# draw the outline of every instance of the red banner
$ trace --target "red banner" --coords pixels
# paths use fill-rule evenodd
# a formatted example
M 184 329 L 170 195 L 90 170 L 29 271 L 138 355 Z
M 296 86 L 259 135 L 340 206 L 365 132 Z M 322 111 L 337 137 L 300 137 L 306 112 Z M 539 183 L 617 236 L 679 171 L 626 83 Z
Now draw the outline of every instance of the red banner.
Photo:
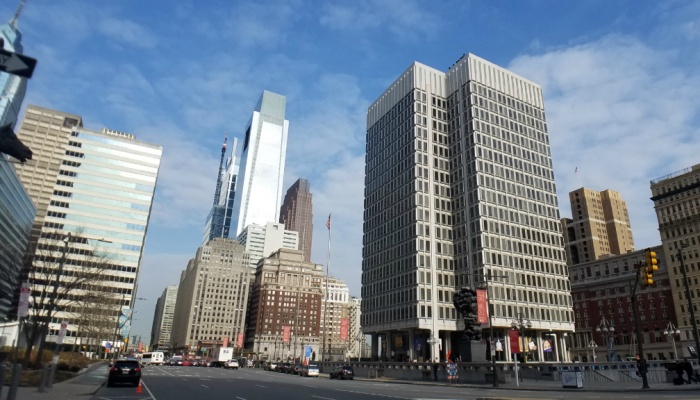
M 520 345 L 519 334 L 517 330 L 509 330 L 509 334 L 510 344 L 511 353 L 519 353 L 521 352 Z
M 349 323 L 349 319 L 347 318 L 341 318 L 340 323 L 340 340 L 347 340 L 348 338 Z
M 223 337 L 223 340 L 222 347 L 228 347 L 229 338 L 226 336 L 227 337 Z
M 143 352 L 144 345 L 143 342 L 139 342 L 138 346 L 138 350 L 139 352 Z
M 283 343 L 288 343 L 290 338 L 290 326 L 284 326 L 283 337 Z
M 478 323 L 488 323 L 488 315 L 487 294 L 487 290 L 478 289 L 476 290 L 477 294 L 477 303 Z
M 237 338 L 237 346 L 242 348 L 244 339 L 244 334 L 242 333 L 238 333 Z

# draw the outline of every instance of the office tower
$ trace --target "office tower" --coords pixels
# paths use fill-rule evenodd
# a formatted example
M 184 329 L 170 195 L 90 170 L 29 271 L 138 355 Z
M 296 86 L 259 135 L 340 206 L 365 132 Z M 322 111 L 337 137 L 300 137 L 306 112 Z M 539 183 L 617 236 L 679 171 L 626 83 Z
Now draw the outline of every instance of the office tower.
M 245 347 L 254 351 L 270 360 L 303 358 L 305 346 L 311 346 L 317 360 L 321 359 L 319 355 L 322 293 L 323 266 L 304 261 L 302 251 L 281 248 L 267 257 L 259 260 L 250 297 L 250 304 L 245 341 Z M 288 340 L 285 341 L 285 329 L 288 333 Z
M 700 332 L 696 329 L 700 324 L 700 290 L 695 282 L 700 278 L 700 262 L 698 262 L 698 253 L 700 249 L 700 229 L 697 224 L 700 213 L 700 163 L 651 181 L 652 199 L 657 216 L 660 234 L 669 276 L 672 283 L 675 312 L 681 332 L 683 357 L 696 357 L 688 350 L 691 346 L 696 355 L 700 346 Z M 695 332 L 693 332 L 693 313 L 695 321 Z M 682 261 L 684 268 L 680 268 Z
M 575 333 L 569 333 L 570 352 L 571 360 L 580 362 L 609 361 L 625 361 L 636 357 L 637 352 L 635 327 L 629 283 L 634 281 L 639 272 L 633 265 L 645 261 L 644 249 L 617 255 L 604 255 L 595 261 L 583 262 L 569 267 L 575 322 Z M 656 252 L 659 260 L 658 270 L 653 275 L 654 284 L 650 287 L 638 291 L 638 312 L 645 354 L 648 360 L 675 359 L 674 346 L 668 336 L 661 333 L 669 328 L 669 323 L 674 326 L 678 325 L 673 305 L 673 286 L 670 280 L 662 246 L 655 246 L 650 250 Z M 544 361 L 571 361 L 554 359 L 555 354 L 547 353 Z M 598 347 L 597 353 L 592 351 L 591 343 L 595 343 Z M 609 352 L 606 345 L 611 338 L 612 344 Z
M 231 229 L 235 229 L 236 238 L 249 224 L 264 225 L 269 222 L 279 221 L 279 214 L 285 163 L 288 127 L 289 123 L 285 118 L 286 97 L 268 91 L 264 91 L 254 111 L 245 133 L 240 165 L 239 183 L 234 202 L 234 208 Z
M 157 301 L 151 333 L 150 346 L 152 350 L 169 350 L 169 345 L 173 319 L 177 297 L 178 286 L 167 286 Z
M 469 53 L 464 56 L 445 73 L 415 62 L 368 108 L 363 252 L 362 319 L 363 332 L 372 334 L 372 358 L 388 356 L 435 359 L 442 340 L 441 359 L 451 350 L 457 351 L 463 325 L 452 303 L 454 290 L 464 286 L 481 287 L 486 279 L 491 299 L 495 336 L 507 337 L 513 319 L 521 316 L 533 324 L 527 333 L 540 345 L 545 336 L 560 335 L 573 329 L 570 294 L 557 203 L 542 93 L 538 85 Z M 420 353 L 413 349 L 414 338 L 424 344 Z M 378 346 L 380 333 L 383 337 L 380 355 Z M 536 359 L 537 354 L 528 354 L 528 359 Z
M 299 245 L 299 236 L 297 232 L 286 230 L 284 224 L 269 222 L 263 225 L 251 224 L 245 227 L 238 237 L 238 242 L 245 247 L 246 251 L 250 254 L 249 261 L 251 279 L 255 273 L 259 260 L 272 254 L 281 248 L 297 250 Z
M 310 184 L 308 180 L 300 178 L 289 188 L 284 198 L 284 202 L 280 211 L 280 218 L 279 222 L 284 224 L 288 230 L 298 232 L 299 236 L 299 250 L 303 251 L 305 261 L 310 262 L 313 228 L 312 195 L 310 191 Z
M 343 281 L 331 276 L 322 281 L 322 290 L 325 296 L 327 296 L 327 301 L 323 301 L 321 307 L 321 344 L 325 343 L 325 348 L 321 352 L 324 358 L 333 361 L 344 361 L 350 342 L 346 339 L 341 339 L 341 328 L 342 320 L 349 318 L 348 312 L 350 295 L 348 286 Z M 323 336 L 325 333 L 325 342 Z M 327 306 L 328 312 L 325 311 Z
M 630 222 L 625 201 L 621 198 L 619 193 L 609 189 L 599 192 L 585 188 L 580 188 L 569 193 L 572 215 L 572 219 L 565 218 L 561 219 L 563 233 L 569 266 L 584 262 L 594 261 L 606 254 L 624 254 L 635 250 Z
M 232 239 L 224 238 L 215 238 L 206 245 L 199 248 L 195 258 L 191 259 L 182 274 L 177 293 L 177 299 L 174 313 L 170 338 L 170 349 L 179 353 L 194 355 L 203 348 L 209 351 L 214 347 L 222 346 L 225 338 L 234 343 L 238 333 L 244 333 L 249 286 L 248 254 L 242 246 Z
M 353 358 L 365 357 L 366 343 L 365 336 L 363 335 L 361 325 L 361 299 L 354 296 L 349 299 L 348 306 L 349 330 L 348 336 L 349 344 L 348 357 Z
M 17 312 L 12 312 L 13 304 L 13 297 L 17 294 L 20 284 L 20 274 L 24 265 L 29 239 L 29 235 L 36 212 L 36 208 L 25 188 L 20 181 L 14 166 L 9 157 L 0 153 L 0 322 L 4 321 Z
M 0 72 L 0 126 L 10 123 L 14 129 L 18 118 L 20 110 L 26 91 L 27 79 L 21 77 L 3 72 Z M 17 26 L 17 20 L 24 4 L 23 0 L 18 7 L 12 19 L 7 23 L 0 26 L 0 36 L 4 41 L 4 50 L 22 54 L 23 52 L 22 35 Z
M 226 160 L 225 170 L 219 170 L 220 177 L 217 181 L 217 194 L 214 205 L 207 217 L 203 238 L 203 245 L 217 237 L 229 238 L 231 223 L 233 211 L 233 207 L 236 190 L 236 183 L 238 175 L 239 166 L 238 164 L 239 160 L 235 155 L 238 140 L 234 138 L 232 149 L 232 156 Z
M 30 245 L 35 252 L 33 272 L 54 275 L 61 263 L 62 251 L 66 256 L 64 273 L 74 276 L 90 269 L 100 269 L 94 273 L 83 276 L 86 285 L 95 290 L 72 293 L 59 290 L 61 310 L 54 314 L 51 339 L 52 341 L 62 319 L 69 320 L 68 336 L 73 338 L 77 333 L 83 307 L 90 298 L 103 305 L 98 310 L 114 310 L 106 317 L 112 327 L 122 307 L 132 308 L 162 152 L 162 146 L 139 141 L 133 135 L 104 128 L 100 131 L 83 129 L 81 116 L 28 105 L 17 136 L 34 152 L 34 160 L 17 166 L 18 175 L 37 207 Z M 97 321 L 92 316 L 87 321 Z

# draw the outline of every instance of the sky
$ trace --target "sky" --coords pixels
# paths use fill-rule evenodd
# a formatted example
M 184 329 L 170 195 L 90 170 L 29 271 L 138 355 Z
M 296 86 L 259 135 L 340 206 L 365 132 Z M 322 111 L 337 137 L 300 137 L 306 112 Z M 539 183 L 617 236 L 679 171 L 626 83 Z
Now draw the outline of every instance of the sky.
M 23 33 L 24 53 L 39 60 L 24 102 L 83 116 L 85 127 L 98 130 L 103 127 L 133 134 L 139 139 L 165 146 L 138 285 L 136 311 L 132 335 L 140 334 L 147 344 L 157 298 L 167 285 L 178 285 L 180 274 L 201 243 L 203 224 L 212 203 L 222 140 L 226 130 L 240 140 L 263 89 L 286 95 L 289 132 L 284 184 L 285 189 L 300 177 L 310 180 L 313 197 L 314 227 L 312 261 L 325 265 L 329 236 L 325 224 L 332 208 L 333 220 L 330 273 L 347 282 L 352 295 L 360 296 L 363 207 L 364 152 L 367 108 L 414 60 L 446 72 L 464 53 L 472 53 L 542 85 L 561 216 L 571 216 L 568 192 L 583 185 L 594 190 L 616 189 L 627 202 L 636 249 L 661 244 L 648 181 L 700 162 L 700 52 L 700 1 L 589 0 L 471 1 L 366 0 L 346 1 L 247 1 L 207 0 L 90 2 L 65 0 L 29 0 L 17 24 Z M 0 3 L 0 20 L 12 18 L 16 4 Z

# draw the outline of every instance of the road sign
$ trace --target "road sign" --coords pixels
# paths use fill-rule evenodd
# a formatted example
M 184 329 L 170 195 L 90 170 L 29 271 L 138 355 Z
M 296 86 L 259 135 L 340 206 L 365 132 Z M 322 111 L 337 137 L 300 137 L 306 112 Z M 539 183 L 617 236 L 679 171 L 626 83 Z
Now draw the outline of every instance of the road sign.
M 59 332 L 57 337 L 56 342 L 58 345 L 62 344 L 65 338 L 67 328 L 68 324 L 68 321 L 64 320 L 61 323 Z
M 305 349 L 305 357 L 311 357 L 312 353 L 312 346 L 308 345 L 307 345 Z
M 20 293 L 19 303 L 18 308 L 18 317 L 24 317 L 28 316 L 29 296 L 30 298 L 31 290 L 29 283 L 23 282 L 21 286 Z
M 12 52 L 0 49 L 0 70 L 20 77 L 31 78 L 34 70 L 37 63 L 36 59 Z
M 456 379 L 457 377 L 457 368 L 455 363 L 448 363 L 447 365 L 448 379 Z

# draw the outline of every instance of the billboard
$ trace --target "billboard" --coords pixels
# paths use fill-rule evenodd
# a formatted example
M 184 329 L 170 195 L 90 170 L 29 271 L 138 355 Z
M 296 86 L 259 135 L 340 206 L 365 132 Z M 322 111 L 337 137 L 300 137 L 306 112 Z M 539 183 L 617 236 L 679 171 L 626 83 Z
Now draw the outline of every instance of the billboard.
M 340 340 L 348 340 L 349 319 L 347 318 L 341 318 L 340 323 Z
M 487 291 L 482 289 L 476 290 L 477 294 L 477 303 L 478 323 L 488 323 L 488 316 L 487 295 Z
M 283 343 L 288 343 L 290 338 L 290 326 L 284 326 L 283 337 Z
M 510 331 L 509 329 L 509 334 L 511 353 L 520 353 L 521 351 L 520 347 L 519 332 L 516 330 L 511 329 Z
M 244 339 L 244 334 L 242 333 L 238 333 L 237 338 L 237 346 L 242 348 Z

